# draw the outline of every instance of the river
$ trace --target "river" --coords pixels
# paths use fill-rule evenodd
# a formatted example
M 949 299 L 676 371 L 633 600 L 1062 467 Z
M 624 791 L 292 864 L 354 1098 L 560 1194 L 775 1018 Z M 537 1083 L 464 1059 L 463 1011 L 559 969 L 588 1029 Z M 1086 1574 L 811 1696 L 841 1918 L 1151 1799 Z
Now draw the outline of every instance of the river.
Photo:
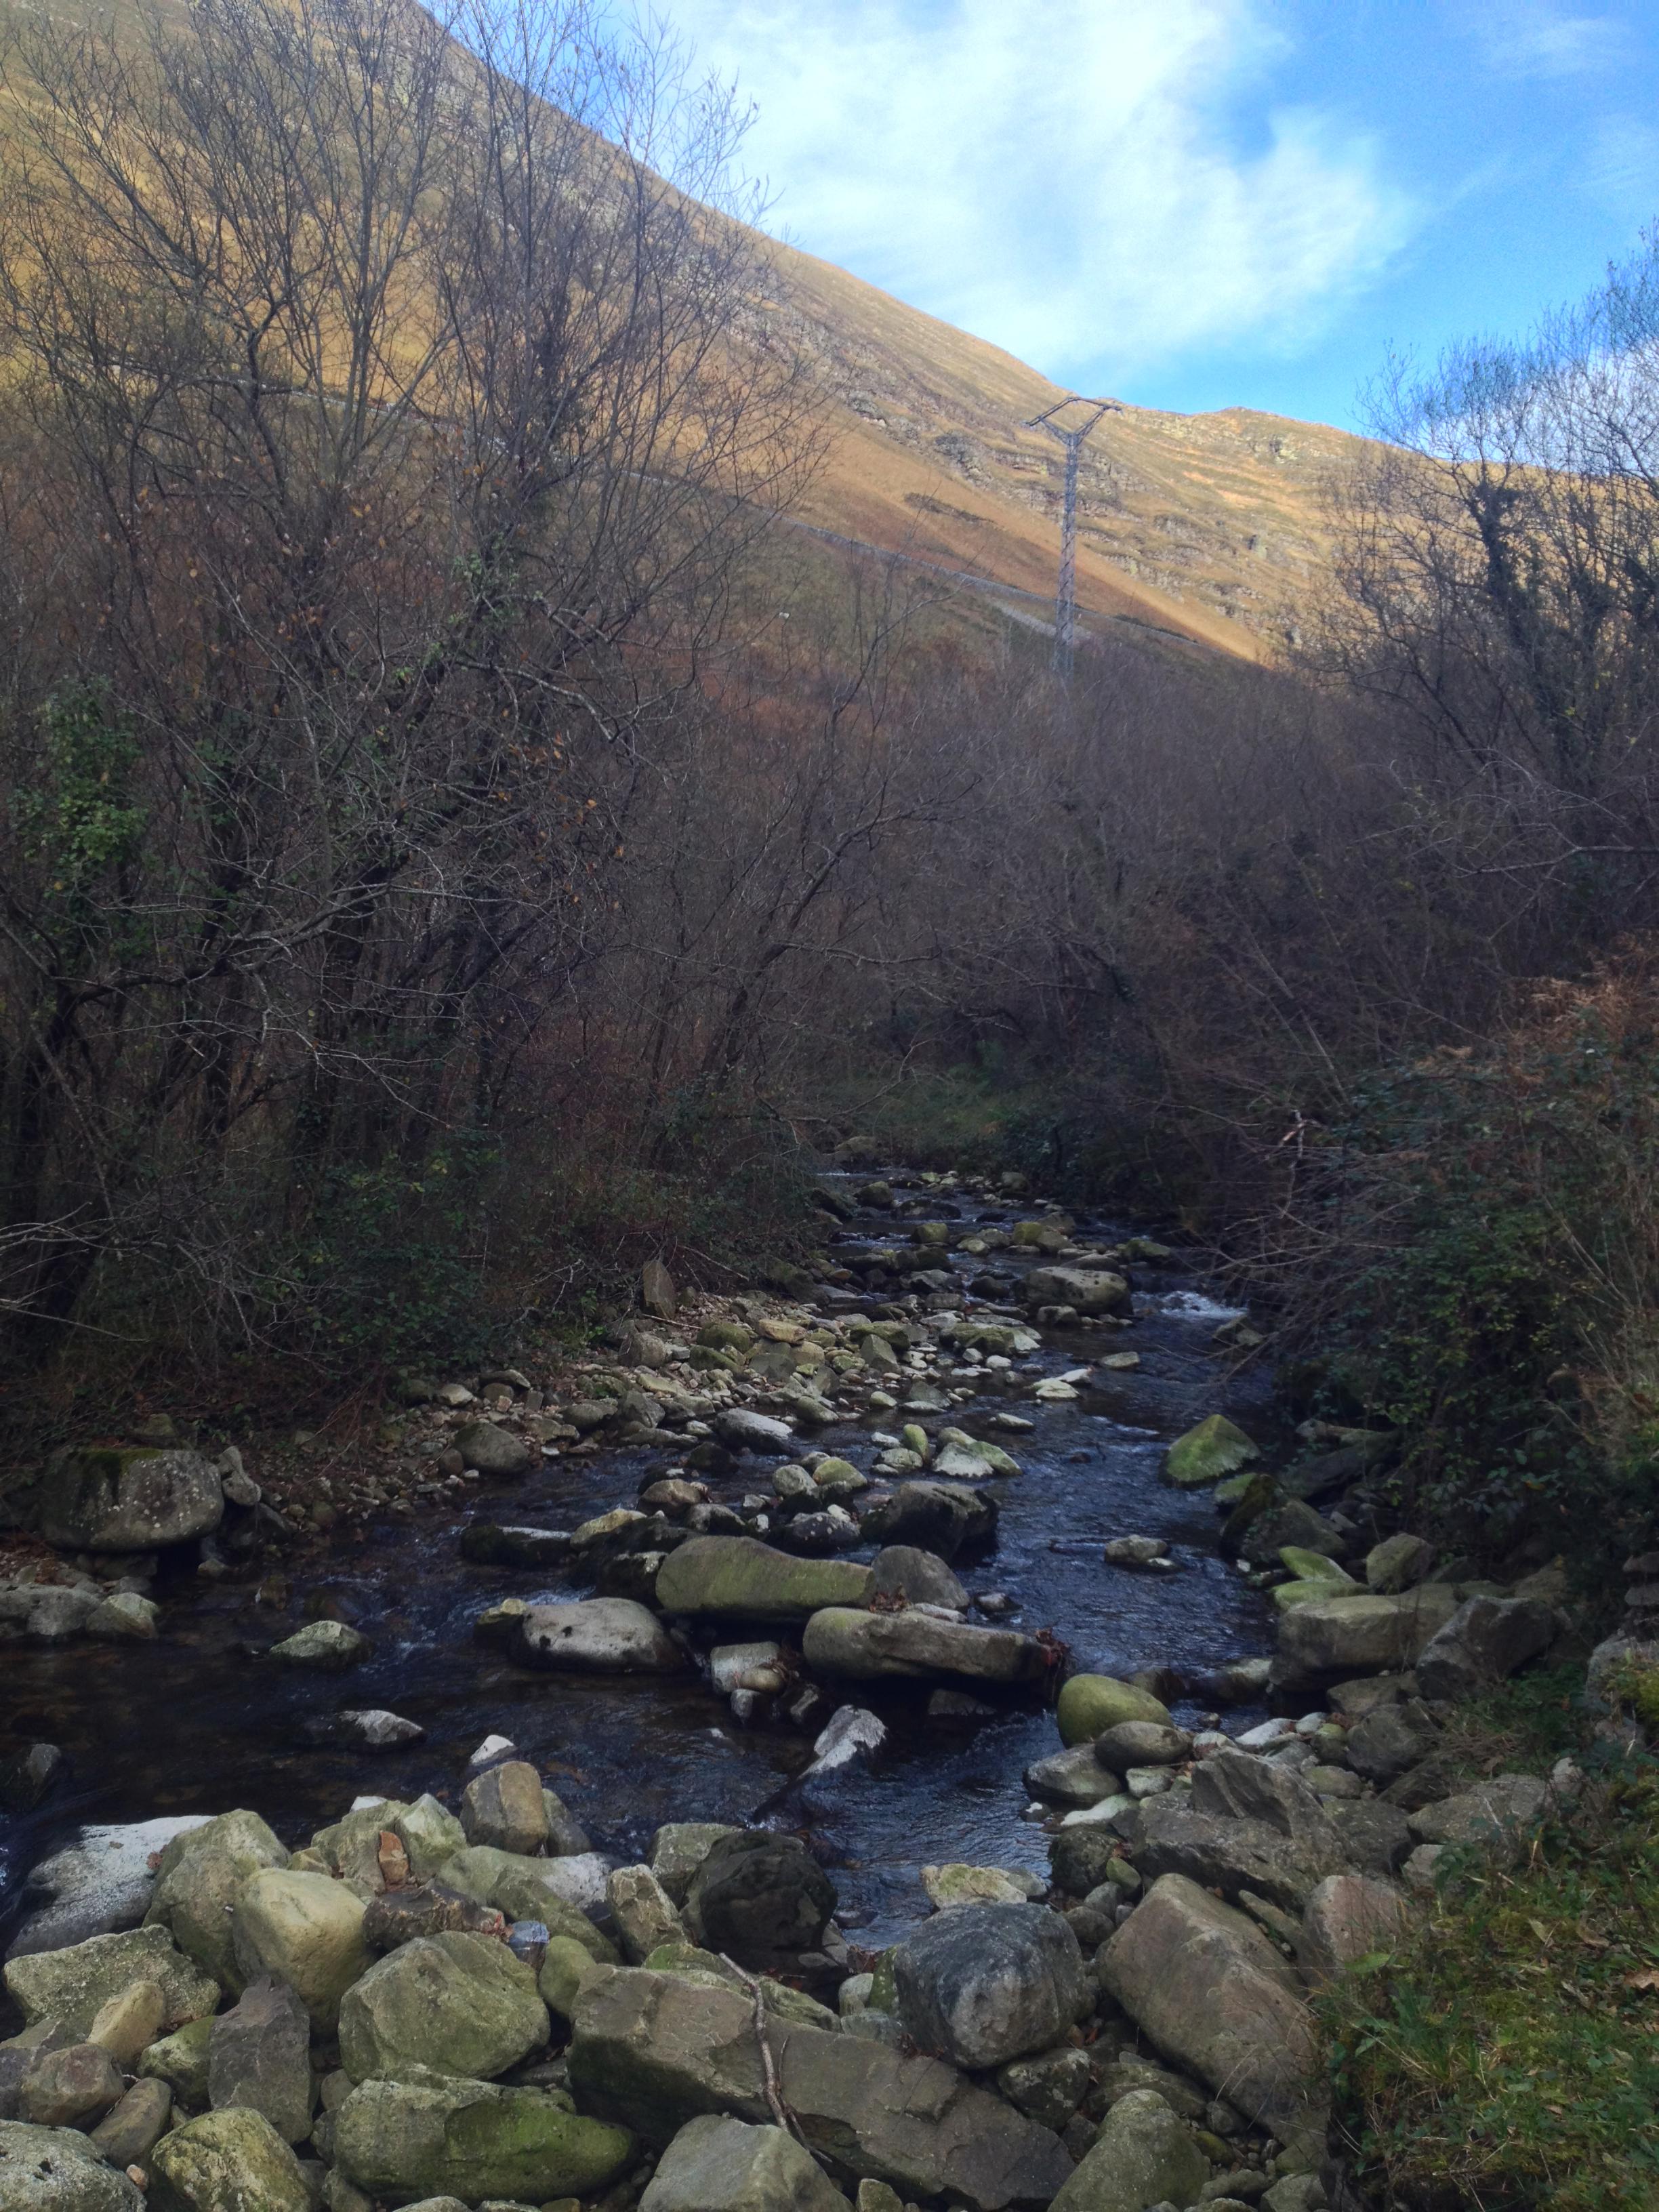
M 285 1610 L 257 1602 L 253 1583 L 205 1584 L 191 1576 L 162 1586 L 163 1632 L 156 1643 L 9 1644 L 0 1648 L 8 1736 L 54 1741 L 69 1754 L 68 1780 L 28 1819 L 0 1819 L 0 1942 L 17 1911 L 24 1872 L 82 1826 L 253 1807 L 292 1844 L 344 1810 L 358 1793 L 459 1795 L 467 1756 L 487 1734 L 505 1734 L 538 1766 L 603 1850 L 628 1863 L 646 1856 L 653 1830 L 666 1820 L 743 1820 L 810 1757 L 810 1741 L 785 1723 L 740 1729 L 708 1687 L 648 1677 L 580 1680 L 526 1672 L 471 1637 L 473 1619 L 495 1598 L 583 1595 L 579 1583 L 462 1562 L 457 1539 L 466 1516 L 426 1512 L 412 1522 L 389 1517 L 297 1575 Z M 1159 1480 L 1164 1446 L 1199 1417 L 1221 1409 L 1266 1440 L 1273 1425 L 1265 1379 L 1217 1352 L 1212 1334 L 1228 1312 L 1179 1264 L 1134 1268 L 1135 1320 L 1126 1330 L 1050 1332 L 1040 1355 L 1020 1368 L 1021 1388 L 954 1407 L 947 1419 L 973 1429 L 976 1415 L 1014 1410 L 1035 1422 L 1031 1434 L 1000 1437 L 1024 1472 L 990 1485 L 1002 1509 L 995 1551 L 957 1570 L 972 1591 L 1005 1590 L 1018 1603 L 1014 1626 L 1054 1630 L 1082 1667 L 1117 1674 L 1161 1663 L 1194 1672 L 1270 1649 L 1269 1607 L 1216 1552 L 1217 1515 L 1206 1493 L 1179 1493 Z M 884 1942 L 926 1910 L 919 1868 L 950 1860 L 1045 1870 L 1046 1832 L 1028 1814 L 1022 1770 L 1059 1744 L 1052 1717 L 1031 1697 L 998 1698 L 994 1717 L 966 1723 L 928 1720 L 926 1687 L 858 1686 L 850 1698 L 880 1712 L 890 1734 L 875 1773 L 850 1793 L 817 1846 L 834 1872 L 842 1924 L 865 1945 Z M 665 1460 L 654 1448 L 550 1460 L 526 1482 L 472 1487 L 465 1503 L 477 1516 L 564 1528 L 636 1498 L 642 1477 Z M 374 1656 L 344 1679 L 274 1667 L 254 1656 L 320 1607 L 371 1635 Z M 313 1745 L 305 1720 L 340 1706 L 386 1706 L 422 1724 L 423 1739 L 390 1754 Z M 1125 1348 L 1140 1353 L 1137 1371 L 1097 1376 L 1073 1404 L 1031 1399 L 1030 1383 Z M 1099 1543 L 1130 1533 L 1167 1537 L 1179 1571 L 1149 1574 L 1103 1566 Z M 892 1414 L 828 1430 L 811 1441 L 867 1468 L 878 1449 L 871 1433 Z M 958 1227 L 1015 1218 L 1013 1211 L 952 1195 Z M 847 1233 L 865 1241 L 906 1237 L 905 1222 L 861 1215 Z M 762 1486 L 757 1462 L 710 1486 L 723 1503 Z M 1085 1218 L 1079 1240 L 1110 1242 L 1122 1229 Z M 900 1200 L 927 1194 L 894 1178 Z

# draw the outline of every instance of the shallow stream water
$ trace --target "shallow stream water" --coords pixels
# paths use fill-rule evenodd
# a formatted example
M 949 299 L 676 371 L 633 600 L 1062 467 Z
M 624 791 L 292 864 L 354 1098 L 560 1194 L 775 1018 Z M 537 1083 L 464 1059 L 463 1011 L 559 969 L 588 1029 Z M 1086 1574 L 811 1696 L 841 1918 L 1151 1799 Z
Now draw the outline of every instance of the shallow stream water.
M 70 1754 L 69 1780 L 28 1820 L 0 1819 L 0 1948 L 27 1869 L 83 1826 L 253 1807 L 291 1844 L 342 1813 L 358 1793 L 459 1795 L 468 1755 L 487 1734 L 505 1734 L 538 1766 L 603 1850 L 635 1861 L 665 1820 L 744 1820 L 811 1757 L 810 1740 L 784 1723 L 744 1729 L 705 1685 L 645 1677 L 580 1680 L 526 1672 L 471 1637 L 473 1620 L 494 1599 L 586 1595 L 570 1580 L 461 1562 L 456 1540 L 468 1516 L 568 1528 L 616 1504 L 634 1504 L 644 1472 L 665 1462 L 659 1448 L 558 1458 L 524 1483 L 469 1486 L 465 1513 L 374 1524 L 366 1542 L 346 1539 L 295 1584 L 286 1610 L 257 1603 L 253 1585 L 182 1581 L 162 1589 L 163 1632 L 156 1643 L 0 1645 L 0 1723 L 12 1744 L 45 1737 Z M 1164 1662 L 1194 1673 L 1270 1648 L 1268 1607 L 1216 1553 L 1217 1516 L 1207 1494 L 1173 1491 L 1158 1474 L 1166 1442 L 1206 1413 L 1226 1410 L 1265 1440 L 1270 1419 L 1261 1378 L 1234 1375 L 1212 1340 L 1227 1310 L 1178 1265 L 1133 1268 L 1136 1318 L 1127 1329 L 1060 1332 L 1018 1370 L 1020 1382 L 929 1418 L 978 1429 L 982 1416 L 1013 1410 L 1036 1424 L 1029 1435 L 1000 1437 L 1024 1472 L 989 1486 L 1001 1505 L 995 1550 L 957 1569 L 972 1592 L 1006 1590 L 1019 1605 L 1014 1626 L 1054 1630 L 1082 1667 L 1117 1674 Z M 1052 1716 L 1031 1696 L 999 1700 L 995 1717 L 965 1723 L 928 1719 L 926 1686 L 850 1685 L 848 1699 L 879 1711 L 890 1733 L 875 1773 L 852 1789 L 816 1842 L 838 1886 L 842 1923 L 866 1945 L 884 1941 L 927 1909 L 918 1877 L 922 1864 L 955 1860 L 1044 1870 L 1047 1835 L 1027 1817 L 1022 1770 L 1058 1745 Z M 373 1636 L 374 1657 L 344 1678 L 276 1667 L 253 1656 L 321 1603 Z M 311 1744 L 304 1722 L 339 1707 L 386 1706 L 422 1725 L 422 1740 L 391 1754 Z M 1031 1383 L 1126 1348 L 1141 1354 L 1138 1371 L 1097 1376 L 1074 1405 L 1034 1401 Z M 1100 1542 L 1128 1533 L 1165 1536 L 1180 1571 L 1150 1575 L 1103 1565 Z M 907 1418 L 896 1413 L 823 1431 L 811 1443 L 870 1467 L 872 1431 Z M 750 1460 L 710 1489 L 724 1503 L 764 1486 L 763 1463 Z M 848 1231 L 862 1241 L 907 1238 L 908 1223 L 868 1215 Z M 958 1226 L 1011 1217 L 956 1198 Z M 1113 1224 L 1085 1220 L 1079 1240 L 1111 1241 Z M 949 1264 L 965 1279 L 980 1265 L 953 1255 Z

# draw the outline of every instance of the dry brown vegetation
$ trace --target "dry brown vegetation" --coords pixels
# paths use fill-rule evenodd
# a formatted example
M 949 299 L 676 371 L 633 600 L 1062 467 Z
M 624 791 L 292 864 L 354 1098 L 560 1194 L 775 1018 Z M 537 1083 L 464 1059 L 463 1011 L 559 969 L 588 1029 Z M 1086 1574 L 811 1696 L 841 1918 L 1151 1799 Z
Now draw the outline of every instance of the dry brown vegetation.
M 821 336 L 842 280 L 767 251 L 732 189 L 732 114 L 655 50 L 605 42 L 589 9 L 441 23 L 398 0 L 214 0 L 114 40 L 21 18 L 7 48 L 0 196 L 0 730 L 7 793 L 0 824 L 0 1261 L 24 1357 L 94 1341 L 216 1358 L 240 1346 L 357 1368 L 566 1312 L 655 1249 L 707 1273 L 787 1243 L 798 1218 L 799 1145 L 866 1121 L 917 1151 L 976 1150 L 1078 1192 L 1184 1213 L 1308 1317 L 1340 1316 L 1375 1250 L 1332 1233 L 1353 1167 L 1407 1141 L 1363 1132 L 1378 1080 L 1437 1054 L 1483 1059 L 1537 976 L 1577 977 L 1655 921 L 1654 544 L 1647 262 L 1579 319 L 1389 393 L 1391 445 L 1362 445 L 1313 538 L 1340 553 L 1294 663 L 1200 649 L 1192 606 L 1160 636 L 1138 617 L 1091 642 L 1069 688 L 1049 677 L 1045 639 L 927 569 L 786 525 L 857 495 L 912 527 L 985 533 L 977 498 L 917 458 L 874 474 L 833 430 L 855 356 L 883 338 L 847 299 L 830 374 Z M 978 355 L 939 334 L 924 381 L 965 397 Z M 1035 407 L 1047 388 L 1006 363 L 975 404 Z M 1158 434 L 1202 474 L 1213 425 Z M 1236 425 L 1244 476 L 1290 462 Z

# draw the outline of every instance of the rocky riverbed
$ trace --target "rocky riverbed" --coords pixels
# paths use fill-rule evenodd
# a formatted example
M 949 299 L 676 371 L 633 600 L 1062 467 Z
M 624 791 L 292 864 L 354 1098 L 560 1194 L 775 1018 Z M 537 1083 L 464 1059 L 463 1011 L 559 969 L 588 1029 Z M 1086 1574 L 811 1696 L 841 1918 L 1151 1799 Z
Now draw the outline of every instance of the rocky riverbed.
M 1547 1650 L 1565 1624 L 1557 1578 L 1481 1585 L 1388 1520 L 1383 1437 L 1279 1431 L 1247 1366 L 1249 1322 L 1211 1302 L 1170 1250 L 937 1177 L 915 1186 L 827 1184 L 835 1230 L 821 1270 L 746 1300 L 679 1302 L 659 1270 L 608 1352 L 571 1371 L 407 1378 L 408 1417 L 337 1498 L 267 1494 L 256 1464 L 171 1439 L 85 1458 L 7 1501 L 29 1529 L 0 1595 L 8 1680 L 10 2041 L 0 2044 L 0 2206 L 363 2212 L 373 2203 L 603 2205 L 605 2212 L 1059 2204 L 1073 2212 L 1259 2202 L 1300 2212 L 1341 2189 L 1327 2153 L 1310 1991 L 1406 1926 L 1447 1844 L 1506 1852 L 1583 1784 L 1574 1770 L 1459 1785 L 1439 1747 L 1455 1705 Z

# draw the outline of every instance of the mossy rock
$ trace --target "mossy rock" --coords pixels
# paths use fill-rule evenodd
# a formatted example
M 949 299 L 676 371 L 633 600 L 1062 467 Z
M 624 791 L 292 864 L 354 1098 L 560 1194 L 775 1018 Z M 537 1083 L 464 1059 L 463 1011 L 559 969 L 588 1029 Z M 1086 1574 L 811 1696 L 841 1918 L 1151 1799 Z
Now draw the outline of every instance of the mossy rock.
M 1164 1462 L 1165 1480 L 1178 1487 L 1202 1487 L 1230 1475 L 1260 1456 L 1259 1449 L 1244 1432 L 1224 1415 L 1216 1413 L 1200 1422 L 1169 1446 Z
M 1170 1726 L 1170 1711 L 1152 1693 L 1134 1685 L 1101 1674 L 1081 1674 L 1072 1676 L 1062 1686 L 1056 1705 L 1056 1720 L 1063 1742 L 1069 1747 L 1093 1741 L 1108 1729 L 1125 1721 L 1147 1721 Z

